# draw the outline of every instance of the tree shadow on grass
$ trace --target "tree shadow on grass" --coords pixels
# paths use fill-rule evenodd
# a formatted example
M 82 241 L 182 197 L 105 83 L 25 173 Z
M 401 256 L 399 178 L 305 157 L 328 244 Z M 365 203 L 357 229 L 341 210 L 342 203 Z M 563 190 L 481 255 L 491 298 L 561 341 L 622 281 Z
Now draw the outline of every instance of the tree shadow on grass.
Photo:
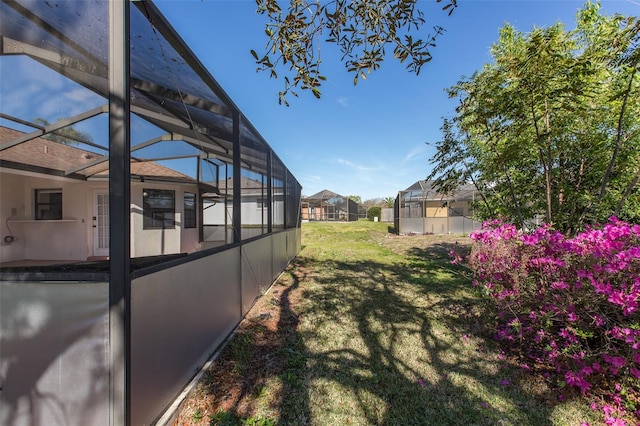
M 476 301 L 465 280 L 448 269 L 443 260 L 451 248 L 442 245 L 430 248 L 410 250 L 400 264 L 373 261 L 342 261 L 332 260 L 316 263 L 312 259 L 300 257 L 296 265 L 311 269 L 306 278 L 300 335 L 305 344 L 307 401 L 298 409 L 294 406 L 282 406 L 283 418 L 314 418 L 312 423 L 321 424 L 355 423 L 388 425 L 431 424 L 446 425 L 549 424 L 548 413 L 538 407 L 534 400 L 506 377 L 495 352 L 485 347 L 486 336 L 481 325 L 481 313 L 474 309 Z M 324 411 L 317 419 L 314 406 Z
M 507 365 L 499 359 L 483 324 L 485 320 L 477 298 L 458 268 L 449 264 L 449 253 L 453 245 L 442 243 L 423 248 L 411 248 L 395 260 L 334 260 L 320 261 L 300 254 L 283 276 L 248 315 L 248 320 L 219 358 L 220 370 L 228 374 L 209 377 L 209 393 L 224 409 L 212 424 L 276 424 L 260 420 L 276 418 L 283 425 L 330 424 L 405 425 L 431 424 L 444 425 L 550 425 L 549 409 L 524 390 Z M 267 397 L 272 415 L 255 415 L 262 393 L 275 379 L 281 384 Z

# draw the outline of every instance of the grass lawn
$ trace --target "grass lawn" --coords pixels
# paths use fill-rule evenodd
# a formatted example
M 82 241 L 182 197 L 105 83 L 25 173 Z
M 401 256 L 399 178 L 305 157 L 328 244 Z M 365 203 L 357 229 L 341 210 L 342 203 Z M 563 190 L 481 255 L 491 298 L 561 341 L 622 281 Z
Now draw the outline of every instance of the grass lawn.
M 501 356 L 485 326 L 488 319 L 475 290 L 449 263 L 449 250 L 456 244 L 470 244 L 465 236 L 398 236 L 387 234 L 387 223 L 360 221 L 353 223 L 304 223 L 302 229 L 302 251 L 268 293 L 261 298 L 240 325 L 237 333 L 183 404 L 175 425 L 563 425 L 598 424 L 597 415 L 580 399 L 567 394 L 561 396 L 544 381 Z

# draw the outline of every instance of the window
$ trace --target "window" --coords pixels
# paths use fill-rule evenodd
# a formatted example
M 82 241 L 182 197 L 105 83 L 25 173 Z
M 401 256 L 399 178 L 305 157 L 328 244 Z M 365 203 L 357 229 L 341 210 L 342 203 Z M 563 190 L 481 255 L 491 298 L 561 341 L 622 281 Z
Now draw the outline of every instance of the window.
M 256 200 L 257 208 L 258 209 L 266 209 L 267 207 L 267 200 L 264 198 L 259 198 Z
M 175 191 L 171 190 L 143 189 L 143 229 L 161 229 L 174 228 L 175 224 L 174 220 L 175 212 Z
M 55 189 L 35 189 L 35 220 L 62 220 L 62 189 L 59 188 Z
M 196 228 L 196 194 L 192 193 L 184 192 L 184 211 L 183 224 L 184 228 Z

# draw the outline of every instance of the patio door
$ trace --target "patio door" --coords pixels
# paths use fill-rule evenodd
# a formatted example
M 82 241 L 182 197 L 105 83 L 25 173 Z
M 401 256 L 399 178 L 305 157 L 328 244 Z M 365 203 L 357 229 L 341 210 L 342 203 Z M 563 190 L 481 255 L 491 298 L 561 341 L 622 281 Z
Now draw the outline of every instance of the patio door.
M 104 190 L 96 190 L 94 193 L 94 208 L 92 221 L 93 231 L 93 256 L 109 256 L 109 195 L 108 190 Z

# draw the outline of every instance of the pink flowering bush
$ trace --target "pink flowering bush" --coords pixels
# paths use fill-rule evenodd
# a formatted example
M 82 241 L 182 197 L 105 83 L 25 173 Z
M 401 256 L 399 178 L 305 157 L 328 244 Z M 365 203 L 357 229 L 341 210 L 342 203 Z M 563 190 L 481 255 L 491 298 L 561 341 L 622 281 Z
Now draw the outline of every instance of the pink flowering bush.
M 510 352 L 520 357 L 528 364 L 552 372 L 561 386 L 575 387 L 584 395 L 599 400 L 607 424 L 624 424 L 615 413 L 624 413 L 640 418 L 640 225 L 632 225 L 612 218 L 604 226 L 589 229 L 570 239 L 546 226 L 527 233 L 519 231 L 512 225 L 497 221 L 488 222 L 470 236 L 474 241 L 471 252 L 464 261 L 473 273 L 474 285 L 478 285 L 494 303 L 497 314 L 495 336 Z

